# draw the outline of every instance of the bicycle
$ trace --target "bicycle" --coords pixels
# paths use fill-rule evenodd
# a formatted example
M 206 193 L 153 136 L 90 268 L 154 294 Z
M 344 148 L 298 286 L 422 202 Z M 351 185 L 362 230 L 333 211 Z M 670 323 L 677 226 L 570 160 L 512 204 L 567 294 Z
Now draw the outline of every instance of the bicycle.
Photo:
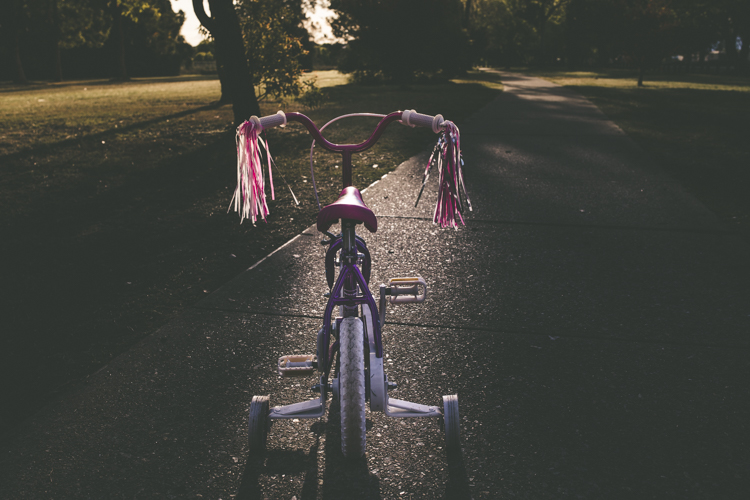
M 441 115 L 431 116 L 409 110 L 380 115 L 359 113 L 336 118 L 319 129 L 311 119 L 300 113 L 279 113 L 261 118 L 253 116 L 238 129 L 238 186 L 232 202 L 244 218 L 266 217 L 268 211 L 265 202 L 265 189 L 260 150 L 268 145 L 257 135 L 265 129 L 285 125 L 290 121 L 302 123 L 314 139 L 311 154 L 316 143 L 329 151 L 341 153 L 343 189 L 338 199 L 319 210 L 316 228 L 327 237 L 321 243 L 328 247 L 325 256 L 326 279 L 330 291 L 323 319 L 323 327 L 318 331 L 315 355 L 290 355 L 279 358 L 277 370 L 282 377 L 311 375 L 319 371 L 319 381 L 312 389 L 320 395 L 318 399 L 270 408 L 270 396 L 254 396 L 250 405 L 248 425 L 249 450 L 252 455 L 264 453 L 271 422 L 278 419 L 303 419 L 324 417 L 329 391 L 340 406 L 342 453 L 347 457 L 354 458 L 363 456 L 366 446 L 366 405 L 369 400 L 369 409 L 396 418 L 414 418 L 435 417 L 442 420 L 448 454 L 460 453 L 460 431 L 457 395 L 442 396 L 442 407 L 425 405 L 391 398 L 388 392 L 397 386 L 388 379 L 383 367 L 382 327 L 385 321 L 386 303 L 421 303 L 427 298 L 427 285 L 422 277 L 395 278 L 380 286 L 379 305 L 368 287 L 372 262 L 365 240 L 356 234 L 356 226 L 361 224 L 373 234 L 377 229 L 377 217 L 365 204 L 358 189 L 352 185 L 352 154 L 372 147 L 388 125 L 398 121 L 407 125 L 428 127 L 442 135 L 428 163 L 423 180 L 423 190 L 432 164 L 437 163 L 441 174 L 441 191 L 434 221 L 455 226 L 455 213 L 461 220 L 462 202 L 457 191 L 462 184 L 459 130 Z M 378 116 L 382 118 L 370 137 L 360 144 L 332 144 L 321 133 L 332 122 L 352 116 Z M 328 229 L 340 219 L 342 232 L 333 235 Z M 271 158 L 266 150 L 270 178 Z

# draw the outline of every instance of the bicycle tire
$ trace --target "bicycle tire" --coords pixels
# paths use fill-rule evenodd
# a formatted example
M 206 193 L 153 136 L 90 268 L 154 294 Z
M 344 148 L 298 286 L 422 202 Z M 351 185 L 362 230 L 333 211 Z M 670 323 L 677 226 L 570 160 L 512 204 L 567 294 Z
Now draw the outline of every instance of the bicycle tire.
M 248 447 L 250 455 L 260 455 L 265 452 L 267 440 L 269 419 L 268 416 L 269 412 L 270 400 L 269 396 L 254 396 L 250 406 L 248 424 Z
M 443 413 L 446 444 L 446 452 L 450 455 L 456 455 L 461 453 L 460 438 L 460 426 L 458 400 L 458 395 L 447 395 L 443 397 Z
M 340 327 L 340 335 L 339 360 L 340 364 L 339 385 L 341 425 L 341 441 L 343 456 L 350 458 L 358 458 L 365 454 L 366 440 L 365 388 L 363 324 L 361 319 L 355 317 L 343 318 Z

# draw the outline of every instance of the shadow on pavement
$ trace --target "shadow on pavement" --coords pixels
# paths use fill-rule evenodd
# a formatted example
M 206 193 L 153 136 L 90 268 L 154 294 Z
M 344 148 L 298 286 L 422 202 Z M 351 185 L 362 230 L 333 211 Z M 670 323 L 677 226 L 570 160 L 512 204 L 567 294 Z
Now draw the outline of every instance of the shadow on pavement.
M 325 433 L 325 468 L 322 482 L 322 498 L 327 499 L 347 498 L 368 499 L 380 499 L 380 482 L 377 476 L 369 472 L 366 458 L 354 460 L 346 458 L 341 454 L 340 427 L 334 424 L 321 421 L 310 427 L 316 436 L 314 444 L 306 454 L 301 450 L 270 450 L 263 456 L 248 456 L 247 461 L 235 500 L 255 500 L 272 496 L 274 492 L 264 491 L 260 481 L 262 476 L 305 474 L 300 494 L 295 496 L 300 500 L 316 499 L 318 497 L 319 475 L 318 453 L 321 445 L 321 438 Z M 329 418 L 331 422 L 339 422 L 338 408 L 332 409 Z M 455 496 L 449 498 L 464 498 Z
M 292 474 L 306 472 L 300 499 L 317 498 L 317 453 L 319 446 L 319 442 L 310 448 L 309 453 L 305 454 L 302 450 L 273 450 L 267 453 L 267 456 L 248 456 L 245 468 L 243 472 L 241 482 L 235 498 L 239 500 L 252 500 L 265 498 L 260 482 L 260 475 Z
M 466 471 L 466 467 L 463 459 L 463 455 L 459 454 L 449 454 L 447 458 L 448 470 L 448 480 L 445 491 L 444 498 L 448 500 L 471 499 L 471 495 L 468 476 Z
M 380 488 L 380 478 L 369 471 L 366 458 L 354 459 L 345 458 L 341 451 L 340 409 L 338 403 L 333 403 L 329 408 L 328 418 L 326 424 L 320 424 L 325 426 L 325 468 L 323 476 L 322 493 L 324 499 L 352 498 L 363 499 L 381 499 Z

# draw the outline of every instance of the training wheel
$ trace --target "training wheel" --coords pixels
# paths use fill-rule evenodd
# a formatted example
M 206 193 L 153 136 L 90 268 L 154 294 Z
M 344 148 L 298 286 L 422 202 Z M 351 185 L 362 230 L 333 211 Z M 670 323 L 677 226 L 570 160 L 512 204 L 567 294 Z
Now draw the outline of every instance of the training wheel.
M 250 405 L 248 427 L 248 436 L 249 452 L 252 456 L 261 454 L 265 451 L 268 433 L 269 411 L 269 396 L 254 396 Z
M 447 395 L 443 397 L 443 415 L 446 443 L 446 450 L 448 454 L 453 454 L 460 453 L 460 426 L 458 404 L 458 395 Z

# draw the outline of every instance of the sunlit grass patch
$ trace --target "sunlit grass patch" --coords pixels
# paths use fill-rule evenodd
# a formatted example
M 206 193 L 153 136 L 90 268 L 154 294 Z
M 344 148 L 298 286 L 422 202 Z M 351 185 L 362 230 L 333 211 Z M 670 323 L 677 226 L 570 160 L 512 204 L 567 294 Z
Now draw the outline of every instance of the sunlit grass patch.
M 479 84 L 491 89 L 501 91 L 503 87 L 500 75 L 496 73 L 487 73 L 476 70 L 467 72 L 467 74 L 459 78 L 452 79 L 451 82 L 459 84 Z
M 302 78 L 304 80 L 312 79 L 318 87 L 328 87 L 340 85 L 344 85 L 348 83 L 348 77 L 347 75 L 336 70 L 322 70 L 318 71 L 314 71 L 309 73 L 305 73 Z

